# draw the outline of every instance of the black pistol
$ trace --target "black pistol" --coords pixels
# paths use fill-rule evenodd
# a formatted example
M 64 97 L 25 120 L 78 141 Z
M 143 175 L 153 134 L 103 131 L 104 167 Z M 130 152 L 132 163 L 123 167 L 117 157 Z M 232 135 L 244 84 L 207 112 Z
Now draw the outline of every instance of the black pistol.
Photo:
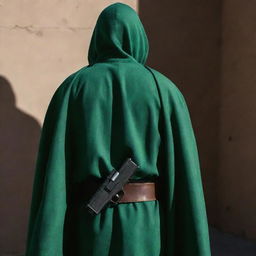
M 100 186 L 94 194 L 89 201 L 86 206 L 87 210 L 93 215 L 95 215 L 99 213 L 103 208 L 112 203 L 113 205 L 117 204 L 119 199 L 124 195 L 123 187 L 129 180 L 129 179 L 134 173 L 139 166 L 134 163 L 131 159 L 132 158 L 128 158 L 123 164 L 119 170 L 118 171 L 114 169 L 113 169 Z

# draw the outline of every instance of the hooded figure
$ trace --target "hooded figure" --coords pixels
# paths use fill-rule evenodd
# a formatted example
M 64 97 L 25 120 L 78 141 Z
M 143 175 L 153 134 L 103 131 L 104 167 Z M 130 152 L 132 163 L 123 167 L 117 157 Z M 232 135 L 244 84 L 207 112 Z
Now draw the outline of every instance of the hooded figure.
M 135 10 L 123 3 L 116 3 L 105 8 L 99 16 L 91 40 L 88 55 L 89 65 L 68 76 L 56 90 L 47 109 L 41 133 L 36 165 L 27 239 L 26 256 L 160 256 L 211 256 L 207 220 L 197 147 L 188 109 L 183 95 L 173 82 L 161 73 L 145 65 L 149 49 L 148 40 L 141 22 Z M 84 207 L 72 206 L 71 188 L 83 182 L 91 177 L 100 178 L 106 177 L 111 170 L 119 168 L 121 163 L 128 157 L 132 157 L 140 167 L 132 176 L 132 180 L 158 180 L 162 191 L 161 200 L 118 204 L 113 207 L 108 207 L 95 216 L 90 215 Z

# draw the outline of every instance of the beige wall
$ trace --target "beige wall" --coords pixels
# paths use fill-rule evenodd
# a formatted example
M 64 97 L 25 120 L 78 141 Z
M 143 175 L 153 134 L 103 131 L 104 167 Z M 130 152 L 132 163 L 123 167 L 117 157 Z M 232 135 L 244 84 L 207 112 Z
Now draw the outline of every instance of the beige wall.
M 37 118 L 36 119 L 41 123 L 50 98 L 57 85 L 70 73 L 87 64 L 87 50 L 92 31 L 97 17 L 101 10 L 109 4 L 116 1 L 94 1 L 90 0 L 84 1 L 59 1 L 55 0 L 37 1 L 28 0 L 22 1 L 8 0 L 10 1 L 1 1 L 0 10 L 0 74 L 8 78 L 17 96 L 17 107 Z M 125 2 L 135 8 L 137 4 L 135 0 L 120 1 Z
M 22 1 L 8 0 L 10 1 L 0 1 L 0 125 L 1 132 L 0 139 L 0 217 L 1 221 L 0 236 L 0 255 L 21 255 L 24 250 L 27 225 L 35 161 L 40 131 L 44 116 L 51 97 L 56 88 L 68 75 L 87 64 L 87 52 L 91 34 L 97 18 L 103 8 L 116 1 L 94 1 L 90 0 L 84 1 L 59 1 L 55 0 L 35 1 L 30 0 Z M 132 0 L 121 1 L 137 9 L 137 1 Z

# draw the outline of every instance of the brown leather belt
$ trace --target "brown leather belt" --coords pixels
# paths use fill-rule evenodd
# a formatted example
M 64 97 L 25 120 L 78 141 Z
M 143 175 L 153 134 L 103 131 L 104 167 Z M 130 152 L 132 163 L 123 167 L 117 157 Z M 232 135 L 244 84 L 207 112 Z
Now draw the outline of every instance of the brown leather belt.
M 156 185 L 156 183 L 152 182 L 129 182 L 125 184 L 123 188 L 124 194 L 118 202 L 119 203 L 138 202 L 144 201 L 148 201 L 157 200 Z
M 160 196 L 158 182 L 148 181 L 132 181 L 127 183 L 123 186 L 123 190 L 124 194 L 117 200 L 116 204 L 122 203 L 137 202 L 150 201 L 155 200 L 159 200 Z M 88 179 L 87 181 L 80 183 L 75 183 L 70 192 L 68 197 L 69 205 L 76 205 L 82 203 L 89 200 L 92 195 L 96 192 L 102 181 L 97 179 Z

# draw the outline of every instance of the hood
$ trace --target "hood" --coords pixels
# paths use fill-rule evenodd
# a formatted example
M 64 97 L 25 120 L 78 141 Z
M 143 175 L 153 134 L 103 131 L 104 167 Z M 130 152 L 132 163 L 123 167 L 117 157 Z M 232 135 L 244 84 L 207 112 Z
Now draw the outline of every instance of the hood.
M 91 39 L 89 47 L 88 56 L 89 65 L 111 58 L 132 58 L 141 64 L 145 64 L 149 50 L 148 39 L 143 26 L 137 13 L 134 9 L 127 5 L 122 3 L 114 3 L 105 8 L 100 14 L 97 20 Z

